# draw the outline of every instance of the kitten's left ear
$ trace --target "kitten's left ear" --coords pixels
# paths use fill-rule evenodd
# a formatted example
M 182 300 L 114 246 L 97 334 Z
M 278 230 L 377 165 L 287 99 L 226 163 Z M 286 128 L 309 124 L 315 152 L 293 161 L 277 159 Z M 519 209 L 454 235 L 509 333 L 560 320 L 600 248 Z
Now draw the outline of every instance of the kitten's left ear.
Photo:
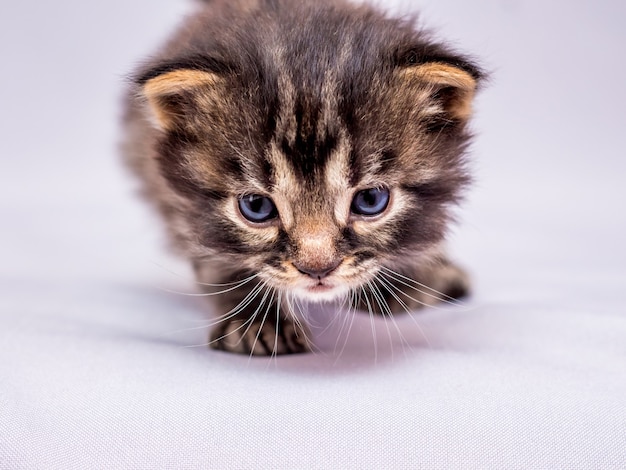
M 461 67 L 442 62 L 430 62 L 403 69 L 406 76 L 431 86 L 433 90 L 433 96 L 442 103 L 443 109 L 451 119 L 461 122 L 467 121 L 472 112 L 472 104 L 480 76 L 478 72 L 473 74 Z
M 219 80 L 219 76 L 212 72 L 189 69 L 181 69 L 169 71 L 143 81 L 141 93 L 145 98 L 153 114 L 157 125 L 164 130 L 171 130 L 183 122 L 193 110 L 193 104 L 202 101 L 209 101 L 216 92 L 216 85 Z

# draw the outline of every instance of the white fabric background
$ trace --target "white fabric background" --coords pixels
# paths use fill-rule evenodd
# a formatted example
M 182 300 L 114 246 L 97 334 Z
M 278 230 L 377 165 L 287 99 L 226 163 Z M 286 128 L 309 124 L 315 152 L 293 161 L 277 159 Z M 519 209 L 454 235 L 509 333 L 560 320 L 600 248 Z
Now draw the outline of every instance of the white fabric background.
M 368 316 L 357 317 L 348 338 L 313 328 L 323 353 L 268 361 L 227 355 L 192 346 L 204 343 L 206 314 L 201 300 L 167 291 L 194 291 L 187 266 L 165 254 L 159 224 L 133 195 L 134 185 L 119 165 L 115 148 L 119 98 L 126 73 L 162 39 L 190 5 L 181 1 L 87 2 L 60 0 L 52 2 L 3 2 L 0 6 L 0 222 L 0 469 L 403 468 L 530 468 L 595 469 L 626 468 L 626 296 L 624 111 L 626 103 L 624 60 L 626 4 L 619 2 L 507 0 L 406 2 L 396 10 L 421 9 L 424 21 L 466 51 L 474 52 L 493 73 L 493 81 L 477 101 L 475 160 L 477 182 L 450 243 L 459 260 L 473 271 L 477 291 L 466 307 L 432 310 L 396 320 L 408 347 L 394 327 L 377 318 L 373 334 Z M 327 324 L 335 314 L 319 311 L 317 325 Z

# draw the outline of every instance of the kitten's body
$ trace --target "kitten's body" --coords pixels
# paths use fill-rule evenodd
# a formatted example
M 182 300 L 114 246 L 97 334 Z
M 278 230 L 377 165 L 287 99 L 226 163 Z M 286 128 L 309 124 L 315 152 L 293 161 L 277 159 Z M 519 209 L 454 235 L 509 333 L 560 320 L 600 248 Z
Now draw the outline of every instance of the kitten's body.
M 439 296 L 464 294 L 468 285 L 463 273 L 448 262 L 440 247 L 449 219 L 449 206 L 455 203 L 468 180 L 463 157 L 469 137 L 465 127 L 480 73 L 468 60 L 431 41 L 408 23 L 387 18 L 369 7 L 341 2 L 282 0 L 215 0 L 188 20 L 164 49 L 139 72 L 127 103 L 125 155 L 143 182 L 144 194 L 157 206 L 165 219 L 175 248 L 193 263 L 199 283 L 224 284 L 250 279 L 244 284 L 218 296 L 222 320 L 212 333 L 212 346 L 235 352 L 262 354 L 297 352 L 308 349 L 288 300 L 294 297 L 310 301 L 335 300 L 356 292 L 367 307 L 388 314 L 383 297 L 394 311 L 430 303 Z M 392 273 L 390 269 L 439 291 L 437 296 Z

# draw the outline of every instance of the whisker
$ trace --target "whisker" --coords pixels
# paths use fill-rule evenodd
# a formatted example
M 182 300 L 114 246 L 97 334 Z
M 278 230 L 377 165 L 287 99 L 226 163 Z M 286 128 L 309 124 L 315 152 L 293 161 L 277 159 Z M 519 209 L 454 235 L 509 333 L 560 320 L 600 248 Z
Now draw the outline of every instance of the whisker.
M 327 331 L 335 327 L 336 324 L 339 320 L 339 315 L 334 315 L 331 320 L 324 328 L 320 333 L 320 335 L 324 335 Z M 346 302 L 346 298 L 345 297 L 341 304 L 338 305 L 336 310 L 338 311 L 342 311 L 343 307 L 344 306 Z
M 355 289 L 350 289 L 349 296 L 350 294 L 350 304 L 346 313 L 340 334 L 338 336 L 335 345 L 334 353 L 336 356 L 336 352 L 339 341 L 344 328 L 349 316 L 350 320 L 348 327 L 342 347 L 335 361 L 335 366 L 343 354 L 347 345 L 349 338 L 354 322 L 356 316 L 357 306 L 357 295 Z
M 339 328 L 336 339 L 333 354 L 337 354 L 337 349 L 340 340 L 348 323 L 350 311 L 353 305 L 353 292 L 351 289 L 347 298 L 350 298 L 350 302 L 346 308 L 345 301 L 338 310 L 343 313 L 342 317 L 343 317 L 340 328 Z M 334 318 L 330 325 L 334 325 L 338 320 L 338 318 Z
M 298 298 L 295 294 L 291 293 L 291 296 L 287 295 L 287 299 L 289 306 L 290 310 L 294 315 L 298 313 L 303 317 L 301 318 L 307 319 L 307 312 L 302 305 Z
M 286 314 L 293 320 L 296 325 L 296 335 L 300 334 L 298 328 L 301 330 L 307 344 L 309 346 L 309 339 L 306 335 L 303 324 L 300 319 L 298 313 L 306 320 L 306 316 L 302 308 L 297 299 L 296 295 L 287 291 L 285 294 L 285 300 L 287 304 Z
M 268 286 L 268 281 L 262 281 L 257 284 L 244 298 L 239 304 L 228 312 L 216 318 L 216 321 L 212 324 L 216 324 L 230 319 L 242 312 L 243 310 L 249 306 L 263 289 Z
M 251 303 L 261 290 L 262 290 L 266 283 L 265 281 L 260 281 L 246 296 L 243 300 L 232 309 L 209 322 L 200 326 L 176 330 L 162 335 L 159 337 L 163 337 L 184 332 L 192 331 L 209 328 L 229 319 L 235 316 L 239 313 Z
M 361 286 L 361 291 L 366 302 L 369 314 L 370 319 L 370 323 L 372 335 L 374 341 L 375 363 L 377 363 L 378 354 L 378 350 L 376 330 L 374 316 L 370 302 L 368 298 L 367 293 L 363 286 Z
M 211 345 L 235 333 L 243 328 L 247 326 L 246 332 L 248 331 L 252 324 L 258 312 L 263 305 L 265 296 L 253 314 L 245 321 L 235 329 L 215 339 L 208 342 L 202 344 L 186 346 L 188 348 L 202 347 L 206 347 Z M 240 339 L 236 344 L 239 344 L 242 338 L 241 336 Z
M 358 307 L 360 300 L 360 294 L 357 290 L 352 288 L 350 291 L 351 300 L 351 304 L 348 309 L 348 313 L 351 313 L 351 321 L 348 330 L 348 337 L 351 330 L 356 316 Z
M 225 283 L 213 283 L 195 282 L 198 284 L 203 286 L 214 287 L 226 287 L 236 285 L 242 285 L 258 277 L 259 277 L 259 273 L 255 273 L 255 274 L 241 280 Z
M 217 287 L 227 287 L 229 288 L 216 292 L 191 293 L 175 291 L 164 288 L 158 288 L 161 290 L 170 293 L 187 296 L 194 297 L 207 297 L 219 295 L 226 293 L 231 292 L 245 285 L 257 277 L 259 275 L 255 275 L 247 278 L 243 280 L 231 283 L 219 284 L 210 284 L 197 282 L 197 284 L 204 286 Z
M 273 302 L 275 295 L 276 291 L 273 287 L 269 287 L 268 291 L 272 290 L 272 295 L 264 314 L 258 329 L 255 339 L 251 348 L 249 357 L 249 361 L 252 359 L 254 351 L 261 335 L 264 325 L 267 319 L 268 314 Z M 242 340 L 249 330 L 248 328 L 242 336 Z M 259 308 L 255 313 L 254 317 L 255 319 L 260 309 Z M 267 350 L 267 344 L 266 346 L 262 339 L 263 345 Z
M 153 261 L 152 264 L 156 266 L 162 270 L 186 281 L 191 282 L 198 285 L 212 287 L 227 287 L 239 284 L 243 285 L 249 281 L 259 276 L 259 273 L 252 274 L 252 275 L 244 279 L 226 283 L 220 283 L 214 284 L 201 282 L 179 273 L 168 268 L 158 263 Z
M 463 302 L 435 289 L 397 272 L 383 265 L 381 268 L 387 276 L 392 278 L 408 287 L 409 287 L 423 294 L 442 302 L 454 305 L 464 304 Z M 402 281 L 407 281 L 433 293 L 426 292 L 408 284 Z M 383 271 L 378 271 L 382 274 L 383 274 Z
M 426 302 L 417 299 L 413 297 L 402 289 L 397 286 L 392 282 L 389 281 L 394 281 L 399 282 L 397 280 L 382 273 L 378 273 L 380 274 L 380 279 L 387 277 L 389 283 L 390 287 L 399 293 L 412 300 L 417 304 L 423 307 L 427 307 L 435 309 L 441 309 L 435 305 L 432 305 Z M 411 287 L 410 285 L 406 287 Z
M 371 284 L 372 290 L 377 293 L 377 297 L 379 297 L 383 303 L 389 319 L 392 323 L 400 338 L 401 343 L 403 351 L 406 358 L 406 346 L 409 350 L 413 350 L 409 342 L 404 335 L 402 331 L 396 321 L 395 316 L 391 310 L 388 303 L 385 299 L 383 294 L 379 288 L 376 284 L 376 281 L 380 282 L 379 276 L 377 276 Z M 392 359 L 393 357 L 393 347 L 392 349 Z M 384 286 L 381 282 L 381 287 Z M 401 305 L 404 303 L 400 301 Z
M 320 349 L 316 347 L 313 341 L 308 337 L 306 332 L 307 330 L 306 326 L 300 318 L 293 311 L 291 317 L 294 322 L 296 326 L 296 336 L 302 335 L 307 346 L 309 348 L 313 351 L 320 353 L 323 353 Z M 306 318 L 303 319 L 306 321 Z
M 423 329 L 412 314 L 413 313 L 408 306 L 393 290 L 394 286 L 385 279 L 381 277 L 377 277 L 377 279 L 380 283 L 394 298 L 401 306 L 420 332 L 422 336 L 426 341 L 430 349 L 432 349 L 432 345 L 429 340 Z M 409 343 L 409 347 L 412 351 L 412 348 Z
M 268 368 L 273 358 L 275 365 L 277 365 L 277 359 L 278 339 L 280 332 L 279 330 L 280 326 L 280 307 L 282 299 L 281 292 L 278 292 L 278 299 L 276 305 L 276 325 L 274 342 L 274 346 L 272 352 L 270 356 L 270 361 L 268 364 Z M 286 338 L 285 341 L 286 343 Z
M 423 292 L 387 274 L 381 272 L 380 279 L 387 278 L 387 281 L 390 287 L 414 302 L 421 306 L 434 310 L 446 312 L 450 310 L 436 304 L 431 304 L 415 298 L 393 283 L 397 282 L 421 293 Z M 442 300 L 441 302 L 443 303 L 461 310 L 459 311 L 471 311 L 476 309 L 464 302 L 453 302 Z
M 350 334 L 354 325 L 354 321 L 357 315 L 357 311 L 362 299 L 361 290 L 363 289 L 358 289 L 350 288 L 349 295 L 350 301 L 346 312 L 345 313 L 343 322 L 335 343 L 334 355 L 337 353 L 337 347 L 342 336 L 346 324 L 348 324 L 348 331 L 346 332 L 341 350 L 335 360 L 335 364 L 337 363 L 343 354 L 350 338 Z
M 244 298 L 243 300 L 232 309 L 224 314 L 218 317 L 209 323 L 201 326 L 178 330 L 170 333 L 168 335 L 184 332 L 210 328 L 223 322 L 235 317 L 251 304 L 258 295 L 267 285 L 267 281 L 260 281 Z M 213 343 L 215 341 L 198 345 L 193 345 L 189 347 L 207 346 Z
M 428 296 L 448 305 L 457 307 L 466 305 L 460 302 L 452 302 L 445 299 L 439 299 L 439 298 L 412 286 L 388 274 L 380 272 L 381 278 L 387 278 L 392 288 L 406 297 L 412 300 L 421 306 L 441 311 L 447 311 L 446 309 L 436 304 L 417 299 L 409 294 L 405 291 L 394 284 L 396 282 L 417 292 Z
M 392 314 L 390 310 L 388 305 L 375 286 L 373 282 L 369 281 L 368 280 L 367 285 L 372 295 L 373 300 L 375 300 L 380 310 L 380 313 L 383 319 L 385 320 L 384 323 L 387 333 L 393 361 L 394 352 L 393 345 L 393 340 L 389 326 L 388 322 L 386 320 L 386 316 L 387 314 L 390 318 Z

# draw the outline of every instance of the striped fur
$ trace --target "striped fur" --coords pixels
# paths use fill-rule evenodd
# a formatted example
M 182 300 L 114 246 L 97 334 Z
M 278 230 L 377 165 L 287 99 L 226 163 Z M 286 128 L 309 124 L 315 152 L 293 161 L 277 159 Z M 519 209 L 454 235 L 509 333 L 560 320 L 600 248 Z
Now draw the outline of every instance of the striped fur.
M 167 223 L 174 248 L 192 261 L 202 283 L 224 283 L 255 275 L 272 291 L 310 301 L 335 300 L 366 284 L 384 265 L 429 282 L 437 283 L 437 266 L 448 265 L 440 249 L 450 217 L 450 207 L 456 204 L 469 181 L 464 158 L 470 137 L 467 128 L 473 96 L 483 75 L 466 57 L 459 56 L 415 29 L 412 22 L 390 18 L 368 6 L 355 6 L 344 2 L 283 0 L 214 0 L 188 19 L 169 43 L 138 72 L 127 101 L 124 149 L 125 157 L 143 183 L 144 193 L 159 209 Z M 296 352 L 307 348 L 298 338 L 288 305 L 275 299 L 266 304 L 276 311 L 276 320 L 259 323 L 257 303 L 236 310 L 252 289 L 254 284 L 223 295 L 222 308 L 237 313 L 216 329 L 214 346 L 231 351 L 258 354 Z M 370 188 L 388 188 L 392 197 L 384 214 L 368 218 L 350 213 L 351 202 L 358 191 Z M 272 198 L 280 217 L 262 224 L 252 224 L 239 213 L 238 198 L 253 193 Z M 301 267 L 316 271 L 339 264 L 323 281 L 304 274 Z M 275 339 L 275 347 L 262 348 L 249 337 L 259 340 L 268 336 Z M 461 273 L 447 284 L 465 285 Z M 249 320 L 253 328 L 232 328 Z M 289 340 L 281 331 L 295 332 Z

